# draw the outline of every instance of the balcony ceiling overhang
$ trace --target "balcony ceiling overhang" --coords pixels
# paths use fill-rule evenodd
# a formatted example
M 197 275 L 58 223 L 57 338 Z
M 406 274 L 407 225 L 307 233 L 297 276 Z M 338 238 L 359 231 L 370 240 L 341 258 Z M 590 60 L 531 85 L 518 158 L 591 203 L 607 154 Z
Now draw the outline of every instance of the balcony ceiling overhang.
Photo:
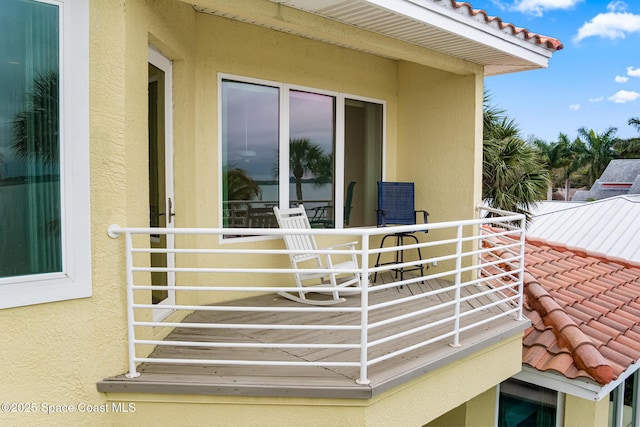
M 417 54 L 415 48 L 422 48 L 482 66 L 486 76 L 547 67 L 552 54 L 564 46 L 556 39 L 543 36 L 504 22 L 500 18 L 488 16 L 484 11 L 471 8 L 470 4 L 449 0 L 272 0 L 265 2 L 242 0 L 233 1 L 202 0 L 194 7 L 197 11 L 226 17 L 373 54 L 398 60 L 415 60 Z M 297 12 L 309 13 L 326 19 L 330 22 L 342 24 L 375 34 L 372 40 L 367 41 L 360 37 L 339 37 L 331 25 L 307 27 Z M 380 36 L 400 42 L 406 48 L 394 49 L 385 48 L 383 40 L 375 38 Z M 271 13 L 260 15 L 260 10 L 269 11 L 263 3 L 271 3 L 278 8 Z M 292 9 L 293 14 L 287 14 L 282 5 Z M 464 72 L 462 65 L 458 72 Z M 262 9 L 256 7 L 260 2 Z

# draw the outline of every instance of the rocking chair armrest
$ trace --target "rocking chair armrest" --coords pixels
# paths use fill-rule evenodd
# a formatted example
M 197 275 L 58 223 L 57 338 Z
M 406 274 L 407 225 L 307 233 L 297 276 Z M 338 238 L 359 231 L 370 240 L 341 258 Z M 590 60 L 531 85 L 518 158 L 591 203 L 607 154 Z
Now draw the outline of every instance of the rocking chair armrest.
M 355 248 L 355 245 L 359 242 L 355 241 L 353 241 L 351 242 L 333 245 L 325 248 L 325 249 L 329 250 L 330 249 L 334 249 L 342 247 L 348 247 Z

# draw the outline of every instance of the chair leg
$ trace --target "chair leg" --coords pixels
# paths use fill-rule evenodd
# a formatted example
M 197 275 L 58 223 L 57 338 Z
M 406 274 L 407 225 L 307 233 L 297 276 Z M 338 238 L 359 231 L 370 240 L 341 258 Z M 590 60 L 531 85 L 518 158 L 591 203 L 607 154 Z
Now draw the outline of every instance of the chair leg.
M 380 247 L 381 249 L 384 245 L 385 240 L 389 237 L 396 237 L 396 245 L 397 249 L 395 255 L 395 265 L 404 263 L 404 251 L 402 248 L 404 245 L 404 237 L 412 238 L 416 244 L 419 244 L 419 240 L 414 234 L 389 234 L 384 236 L 383 236 Z M 404 267 L 393 268 L 395 280 L 399 275 L 402 282 L 404 279 L 404 274 L 405 270 Z M 378 254 L 376 261 L 375 267 L 378 267 L 385 264 L 380 262 L 381 253 Z M 419 269 L 422 277 L 424 277 L 424 265 L 421 264 L 414 269 Z M 420 247 L 417 247 L 418 260 L 422 260 L 422 256 Z M 374 274 L 374 284 L 377 279 L 377 270 Z M 424 285 L 424 280 L 422 282 Z M 400 289 L 402 289 L 401 285 Z
M 385 240 L 388 238 L 386 237 L 393 237 L 393 235 L 387 235 L 383 236 L 380 246 L 380 249 L 383 248 Z M 380 258 L 382 253 L 378 253 L 376 262 L 375 267 L 379 267 L 381 265 L 380 262 Z M 374 274 L 374 278 L 373 282 L 376 283 L 377 277 L 377 270 Z M 397 263 L 397 258 L 396 261 Z
M 421 262 L 418 267 L 420 271 L 421 277 L 424 277 L 424 266 Z M 419 240 L 416 236 L 412 234 L 409 234 L 405 237 L 410 237 L 414 239 L 416 244 L 419 244 Z M 420 247 L 417 247 L 418 257 L 419 260 L 423 260 Z M 425 283 L 423 279 L 422 281 L 423 285 Z

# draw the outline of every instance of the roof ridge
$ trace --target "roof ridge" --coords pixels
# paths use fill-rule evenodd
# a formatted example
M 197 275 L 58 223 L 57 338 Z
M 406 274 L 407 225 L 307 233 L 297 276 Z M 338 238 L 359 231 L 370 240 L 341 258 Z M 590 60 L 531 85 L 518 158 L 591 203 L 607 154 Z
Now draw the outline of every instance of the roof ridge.
M 569 349 L 577 367 L 587 372 L 600 384 L 606 384 L 617 378 L 612 367 L 593 342 L 567 314 L 564 310 L 555 300 L 537 281 L 530 273 L 524 272 L 524 291 L 529 306 L 539 314 L 545 324 L 551 327 L 560 344 L 565 344 Z

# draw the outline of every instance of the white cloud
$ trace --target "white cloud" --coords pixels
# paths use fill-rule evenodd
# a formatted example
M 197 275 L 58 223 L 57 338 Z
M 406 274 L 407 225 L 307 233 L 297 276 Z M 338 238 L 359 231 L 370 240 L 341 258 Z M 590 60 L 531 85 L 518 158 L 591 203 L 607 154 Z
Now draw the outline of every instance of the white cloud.
M 532 14 L 536 16 L 542 16 L 545 11 L 557 9 L 569 9 L 584 0 L 515 0 L 513 8 L 518 11 L 524 13 Z
M 635 33 L 640 33 L 640 15 L 636 15 L 625 11 L 626 9 L 626 3 L 619 1 L 609 3 L 607 7 L 608 12 L 596 15 L 591 21 L 587 22 L 580 27 L 577 34 L 573 38 L 574 42 L 578 42 L 586 38 L 596 36 L 613 40 L 616 39 L 624 39 L 628 34 Z
M 627 67 L 627 75 L 633 77 L 640 77 L 640 68 L 635 68 L 631 66 L 629 67 Z
M 573 105 L 569 105 L 569 109 L 574 110 L 579 110 L 580 108 L 580 104 L 571 104 Z
M 616 76 L 614 80 L 615 80 L 616 83 L 625 83 L 627 82 L 629 78 L 628 77 L 620 76 Z
M 625 103 L 634 101 L 640 97 L 640 93 L 633 91 L 620 90 L 613 95 L 608 98 L 611 101 L 615 103 Z
M 626 10 L 627 8 L 627 4 L 623 1 L 617 0 L 619 1 L 614 1 L 610 2 L 607 6 L 607 10 L 611 12 L 622 12 Z
M 600 96 L 602 97 L 591 98 L 590 97 L 589 102 L 602 102 L 604 99 L 604 97 Z

